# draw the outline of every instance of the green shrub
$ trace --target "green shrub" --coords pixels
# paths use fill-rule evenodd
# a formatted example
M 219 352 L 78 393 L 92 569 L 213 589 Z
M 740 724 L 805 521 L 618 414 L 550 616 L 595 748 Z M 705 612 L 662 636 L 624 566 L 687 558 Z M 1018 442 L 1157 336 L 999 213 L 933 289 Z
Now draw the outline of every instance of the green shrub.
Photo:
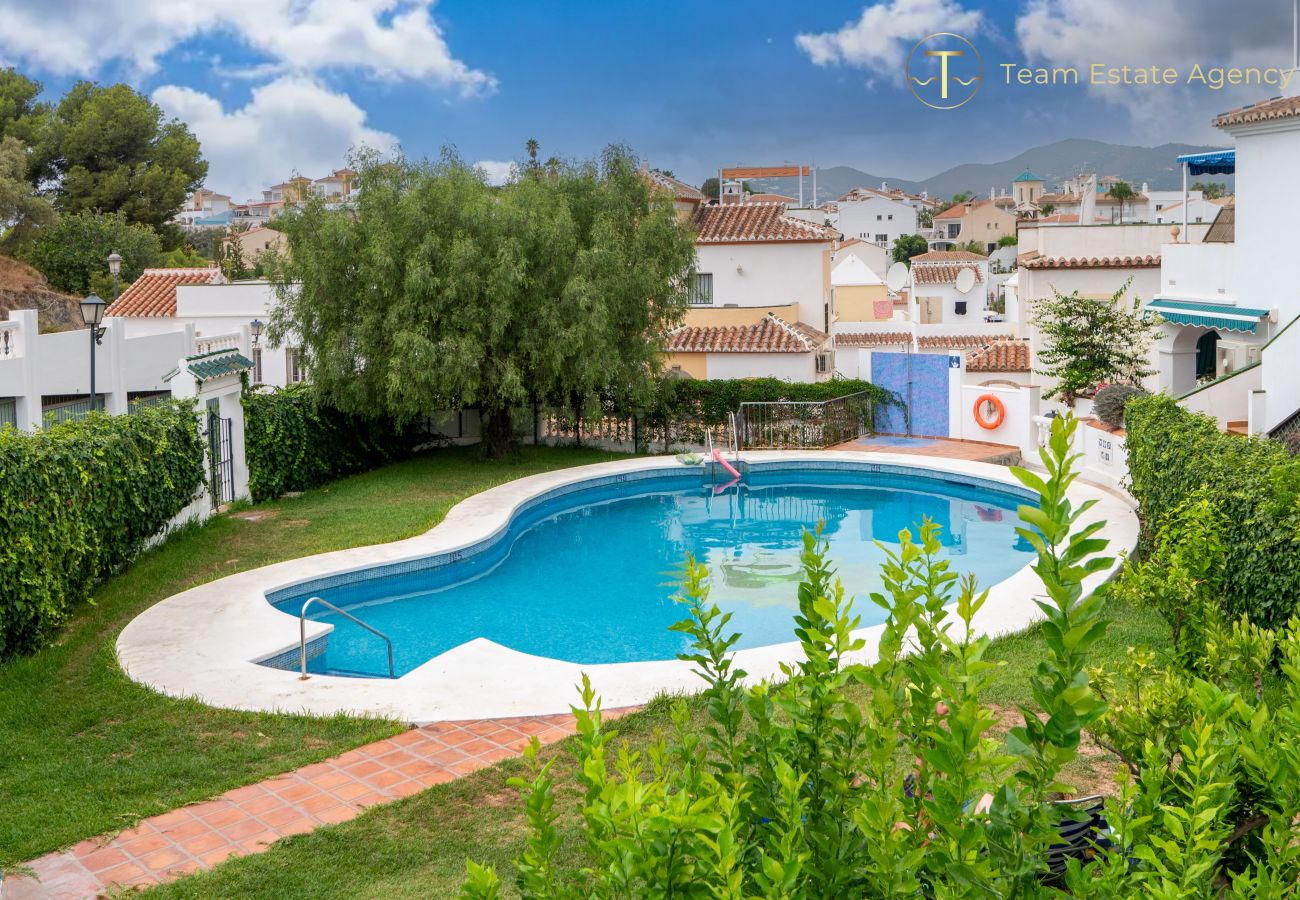
M 37 650 L 66 618 L 72 606 L 86 599 L 95 580 L 120 570 L 194 498 L 204 479 L 203 450 L 192 409 L 185 404 L 141 409 L 131 415 L 109 416 L 99 414 L 29 433 L 0 428 L 0 608 L 0 658 Z
M 1098 391 L 1094 398 L 1093 405 L 1094 415 L 1105 424 L 1113 428 L 1125 428 L 1125 410 L 1128 403 L 1132 398 L 1145 395 L 1145 391 L 1137 386 L 1118 384 L 1107 386 Z
M 1132 399 L 1127 406 L 1127 451 L 1132 494 L 1138 502 L 1143 526 L 1143 552 L 1153 558 L 1170 555 L 1161 547 L 1182 545 L 1185 536 L 1180 522 L 1180 507 L 1192 496 L 1204 497 L 1212 507 L 1208 512 L 1220 525 L 1219 543 L 1223 551 L 1222 567 L 1213 586 L 1221 620 L 1230 621 L 1245 615 L 1261 627 L 1278 628 L 1297 612 L 1300 588 L 1300 505 L 1280 501 L 1279 478 L 1291 463 L 1286 448 L 1274 441 L 1222 433 L 1212 418 L 1187 411 L 1166 395 L 1156 395 Z
M 344 414 L 318 400 L 310 384 L 298 384 L 283 389 L 257 388 L 244 393 L 246 459 L 249 472 L 249 491 L 254 501 L 277 497 L 288 491 L 298 491 L 327 482 L 340 476 L 363 471 L 404 455 L 412 445 L 411 435 L 383 420 L 369 420 Z

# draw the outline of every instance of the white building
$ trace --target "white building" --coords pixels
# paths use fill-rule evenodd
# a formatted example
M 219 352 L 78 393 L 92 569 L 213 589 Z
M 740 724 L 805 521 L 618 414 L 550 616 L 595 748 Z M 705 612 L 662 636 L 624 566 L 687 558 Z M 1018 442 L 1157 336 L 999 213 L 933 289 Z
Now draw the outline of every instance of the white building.
M 1152 212 L 1152 221 L 1164 225 L 1181 224 L 1186 220 L 1189 224 L 1200 224 L 1213 222 L 1222 208 L 1232 203 L 1232 197 L 1221 200 L 1208 200 L 1192 197 L 1185 203 L 1181 200 L 1161 204 L 1159 209 Z
M 183 228 L 205 227 L 203 223 L 207 220 L 215 222 L 223 219 L 228 221 L 231 213 L 231 196 L 201 188 L 188 196 L 184 204 L 171 221 Z
M 907 203 L 868 188 L 858 188 L 838 199 L 838 228 L 846 237 L 874 243 L 885 248 L 891 247 L 898 237 L 918 233 L 918 210 Z
M 217 268 L 192 268 L 188 269 L 147 269 L 105 312 L 105 322 L 130 337 L 171 333 L 192 327 L 198 353 L 236 347 L 253 361 L 252 383 L 280 386 L 307 380 L 300 350 L 293 346 L 272 346 L 264 333 L 253 346 L 252 322 L 266 323 L 275 300 L 273 287 L 267 281 L 226 282 Z

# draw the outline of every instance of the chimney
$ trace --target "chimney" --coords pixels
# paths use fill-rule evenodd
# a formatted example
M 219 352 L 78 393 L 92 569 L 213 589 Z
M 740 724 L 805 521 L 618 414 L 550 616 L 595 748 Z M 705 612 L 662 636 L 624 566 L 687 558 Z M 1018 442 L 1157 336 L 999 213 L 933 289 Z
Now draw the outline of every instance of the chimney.
M 887 182 L 882 181 L 881 186 L 881 192 L 888 192 L 888 186 Z

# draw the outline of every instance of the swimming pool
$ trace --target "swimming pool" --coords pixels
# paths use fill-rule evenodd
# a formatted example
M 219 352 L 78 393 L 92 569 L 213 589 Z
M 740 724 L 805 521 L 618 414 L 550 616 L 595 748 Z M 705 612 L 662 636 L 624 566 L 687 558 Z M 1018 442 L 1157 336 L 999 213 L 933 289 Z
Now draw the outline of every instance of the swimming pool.
M 909 469 L 803 463 L 748 468 L 739 484 L 721 490 L 704 468 L 666 469 L 577 483 L 544 494 L 525 504 L 497 534 L 460 551 L 308 581 L 267 595 L 275 609 L 297 617 L 306 599 L 319 595 L 392 638 L 396 675 L 403 675 L 448 651 L 481 637 L 524 654 L 586 665 L 671 660 L 686 647 L 688 638 L 668 628 L 688 613 L 673 600 L 680 567 L 688 553 L 707 564 L 711 575 L 711 599 L 733 616 L 729 627 L 742 634 L 736 650 L 792 641 L 802 532 L 821 521 L 832 559 L 865 627 L 883 621 L 884 612 L 866 597 L 880 588 L 879 571 L 887 546 L 897 546 L 898 532 L 928 518 L 940 525 L 944 554 L 958 573 L 974 573 L 985 587 L 1006 579 L 1032 561 L 1032 549 L 1015 534 L 1016 507 L 1028 493 L 1007 484 Z M 385 642 L 343 617 L 315 605 L 308 617 L 334 627 L 309 653 L 309 672 L 366 677 L 387 676 Z M 289 659 L 281 653 L 271 665 L 296 667 L 296 648 Z

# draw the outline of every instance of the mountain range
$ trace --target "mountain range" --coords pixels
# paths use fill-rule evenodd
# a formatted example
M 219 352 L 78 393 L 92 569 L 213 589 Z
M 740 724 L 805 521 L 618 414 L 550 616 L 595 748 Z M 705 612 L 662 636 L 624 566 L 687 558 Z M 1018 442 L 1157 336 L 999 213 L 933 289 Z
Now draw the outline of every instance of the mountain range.
M 817 201 L 835 200 L 857 187 L 879 188 L 882 183 L 916 194 L 927 193 L 931 196 L 948 197 L 966 191 L 985 197 L 991 189 L 1010 192 L 1012 180 L 1026 170 L 1044 178 L 1048 191 L 1077 174 L 1114 175 L 1129 181 L 1137 191 L 1144 182 L 1153 190 L 1172 190 L 1181 188 L 1183 174 L 1175 159 L 1180 155 L 1222 148 L 1169 143 L 1154 147 L 1129 146 L 1084 139 L 1067 139 L 1027 150 L 1012 158 L 998 162 L 961 164 L 921 181 L 872 174 L 849 166 L 817 168 Z M 752 179 L 749 183 L 752 190 L 771 191 L 797 197 L 799 193 L 798 179 L 793 178 Z M 1211 178 L 1225 183 L 1232 189 L 1232 176 Z M 811 195 L 811 179 L 805 179 L 806 197 Z

